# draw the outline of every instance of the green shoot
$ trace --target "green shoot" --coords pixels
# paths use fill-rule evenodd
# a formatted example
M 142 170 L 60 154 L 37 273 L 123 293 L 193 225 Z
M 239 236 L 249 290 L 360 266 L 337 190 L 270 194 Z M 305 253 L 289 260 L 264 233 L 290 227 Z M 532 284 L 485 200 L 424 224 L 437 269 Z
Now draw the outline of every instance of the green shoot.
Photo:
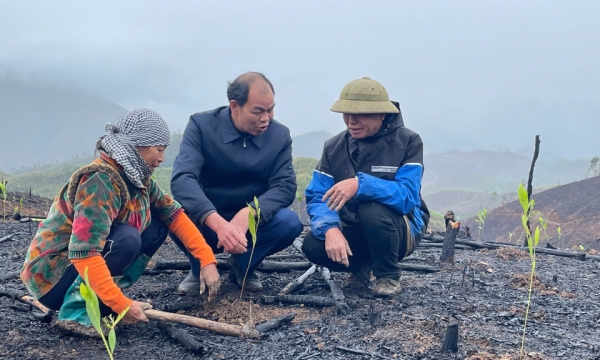
M 0 192 L 2 196 L 3 208 L 3 219 L 5 222 L 6 218 L 6 211 L 5 211 L 7 195 L 8 195 L 6 187 L 7 181 L 6 181 L 2 179 L 0 182 Z
M 546 231 L 548 221 L 542 218 L 544 217 L 540 216 L 539 217 L 539 221 L 541 226 L 544 233 L 544 236 L 547 242 L 549 238 Z
M 562 236 L 561 227 L 559 227 L 561 226 L 557 227 L 558 241 L 559 245 L 560 243 L 560 241 Z M 564 245 L 563 243 L 563 247 L 564 249 Z
M 527 306 L 525 314 L 524 324 L 520 354 L 520 358 L 523 358 L 527 321 L 531 302 L 531 298 L 533 287 L 533 283 L 535 275 L 536 264 L 535 257 L 535 249 L 539 243 L 540 231 L 539 225 L 538 228 L 537 226 L 533 237 L 530 230 L 527 225 L 528 219 L 528 215 L 532 210 L 535 203 L 533 199 L 528 202 L 528 196 L 523 184 L 520 184 L 518 191 L 518 199 L 523 209 L 522 220 L 522 224 L 527 237 L 528 248 L 531 260 L 531 271 L 528 295 Z
M 488 209 L 484 208 L 479 212 L 477 214 L 478 219 L 477 219 L 474 221 L 478 223 L 479 232 L 478 239 L 478 241 L 481 241 L 481 234 L 484 228 L 485 220 L 487 216 L 487 210 Z
M 252 248 L 248 264 L 243 280 L 239 300 L 241 300 L 243 294 L 245 283 L 249 270 L 250 265 L 252 261 L 254 249 L 256 244 L 258 227 L 260 219 L 260 209 L 258 199 L 254 196 L 254 207 L 248 204 L 249 211 L 248 218 L 248 228 L 251 234 L 252 240 Z
M 112 314 L 102 319 L 105 326 L 109 329 L 108 340 L 106 338 L 102 329 L 100 320 L 101 318 L 98 297 L 89 285 L 88 274 L 88 269 L 87 266 L 84 273 L 85 281 L 80 286 L 80 292 L 86 303 L 86 310 L 94 328 L 101 336 L 110 359 L 113 360 L 113 356 L 116 343 L 116 334 L 114 329 L 117 324 L 125 315 L 128 312 L 129 308 L 125 309 L 115 320 L 112 315 Z
M 514 232 L 509 232 L 509 243 L 512 243 L 512 238 L 514 234 L 512 233 Z

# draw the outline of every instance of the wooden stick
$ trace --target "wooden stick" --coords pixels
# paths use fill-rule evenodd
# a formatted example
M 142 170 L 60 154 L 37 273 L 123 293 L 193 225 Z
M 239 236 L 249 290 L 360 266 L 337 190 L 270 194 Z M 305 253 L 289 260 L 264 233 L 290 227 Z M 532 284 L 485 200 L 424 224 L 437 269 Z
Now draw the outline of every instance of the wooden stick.
M 456 244 L 455 245 L 457 235 L 460 227 L 460 223 L 458 222 L 449 221 L 448 226 L 444 240 L 443 244 L 442 253 L 440 257 L 440 262 L 454 265 L 455 248 Z
M 267 321 L 260 324 L 256 326 L 256 330 L 260 333 L 263 334 L 271 330 L 281 326 L 289 323 L 295 318 L 296 314 L 295 312 L 292 312 L 281 316 Z
M 18 234 L 16 233 L 12 234 L 10 234 L 1 238 L 0 239 L 0 243 L 4 242 L 5 241 L 12 240 L 12 237 Z
M 419 244 L 418 248 L 438 248 L 443 249 L 444 245 L 441 243 L 423 242 L 423 241 Z M 456 244 L 456 241 L 455 243 L 455 249 L 468 250 L 475 250 L 476 248 L 466 245 Z
M 386 357 L 377 353 L 371 353 L 363 350 L 355 349 L 348 348 L 340 346 L 337 346 L 334 348 L 344 351 L 356 354 L 365 355 L 373 357 L 377 357 L 383 359 L 391 359 L 388 357 Z
M 300 238 L 296 238 L 293 243 L 293 247 L 300 253 L 303 254 L 302 248 L 303 242 Z
M 284 287 L 278 294 L 279 295 L 287 295 L 293 292 L 299 287 L 304 284 L 307 280 L 316 270 L 316 265 L 312 265 L 305 273 Z
M 421 272 L 428 273 L 438 272 L 440 270 L 439 267 L 423 265 L 399 263 L 400 270 L 407 271 Z
M 328 268 L 320 266 L 319 269 L 321 274 L 323 278 L 330 288 L 334 302 L 335 302 L 336 312 L 339 314 L 346 314 L 346 310 L 348 309 L 348 305 L 344 302 L 345 298 L 341 289 L 338 284 L 333 281 L 330 270 Z
M 15 290 L 9 289 L 0 289 L 0 296 L 4 296 L 9 297 L 13 299 L 22 303 L 30 305 L 42 312 L 42 313 L 47 314 L 51 313 L 51 310 L 49 309 L 29 295 L 23 295 Z
M 201 318 L 178 314 L 174 314 L 153 309 L 144 310 L 145 315 L 150 319 L 155 320 L 181 324 L 196 327 L 203 329 L 212 331 L 220 334 L 248 338 L 259 339 L 260 335 L 255 329 L 246 332 L 242 330 L 242 327 L 234 325 L 217 322 Z

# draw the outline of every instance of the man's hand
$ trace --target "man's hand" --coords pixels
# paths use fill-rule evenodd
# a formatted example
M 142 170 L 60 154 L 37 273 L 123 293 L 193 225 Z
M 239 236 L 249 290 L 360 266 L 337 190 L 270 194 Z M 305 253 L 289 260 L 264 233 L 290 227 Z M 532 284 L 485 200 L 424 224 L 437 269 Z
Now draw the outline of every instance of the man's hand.
M 353 198 L 356 194 L 358 190 L 358 178 L 351 178 L 339 182 L 326 192 L 322 200 L 327 202 L 327 206 L 332 210 L 339 211 L 344 205 L 347 201 Z
M 245 235 L 248 230 L 249 226 L 248 221 L 249 207 L 245 207 L 239 211 L 230 222 L 230 223 L 235 225 L 239 227 L 243 232 Z
M 239 254 L 247 251 L 247 240 L 244 232 L 240 227 L 229 222 L 222 218 L 218 213 L 214 212 L 206 218 L 205 223 L 208 226 L 217 234 L 218 240 L 217 248 L 223 247 L 225 253 Z
M 214 296 L 218 293 L 220 285 L 219 274 L 217 268 L 215 264 L 209 264 L 209 265 L 202 267 L 200 273 L 200 294 L 203 294 L 206 289 L 208 289 L 208 301 L 210 302 Z
M 329 258 L 334 261 L 342 264 L 348 267 L 349 263 L 348 257 L 353 255 L 347 241 L 341 231 L 337 228 L 331 228 L 326 232 L 325 237 L 325 246 L 326 252 Z
M 144 310 L 152 308 L 152 305 L 148 303 L 133 301 L 131 306 L 124 317 L 123 316 L 122 322 L 126 324 L 135 324 L 141 321 L 143 322 L 147 322 L 149 321 L 145 314 L 144 315 Z

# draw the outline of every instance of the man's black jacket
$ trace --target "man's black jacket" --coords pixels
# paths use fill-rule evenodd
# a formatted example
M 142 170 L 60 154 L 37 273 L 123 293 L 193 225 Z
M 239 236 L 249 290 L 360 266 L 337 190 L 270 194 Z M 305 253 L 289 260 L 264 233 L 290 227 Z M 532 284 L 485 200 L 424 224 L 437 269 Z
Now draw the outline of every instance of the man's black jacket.
M 240 133 L 233 125 L 229 107 L 220 107 L 214 110 L 192 115 L 185 130 L 179 153 L 174 163 L 171 182 L 171 190 L 175 199 L 180 202 L 192 220 L 198 223 L 205 219 L 206 214 L 216 210 L 220 215 L 229 220 L 240 210 L 252 202 L 255 195 L 258 199 L 261 212 L 261 220 L 266 222 L 279 210 L 289 206 L 294 200 L 297 187 L 292 161 L 291 136 L 288 128 L 273 119 L 264 133 L 258 136 Z

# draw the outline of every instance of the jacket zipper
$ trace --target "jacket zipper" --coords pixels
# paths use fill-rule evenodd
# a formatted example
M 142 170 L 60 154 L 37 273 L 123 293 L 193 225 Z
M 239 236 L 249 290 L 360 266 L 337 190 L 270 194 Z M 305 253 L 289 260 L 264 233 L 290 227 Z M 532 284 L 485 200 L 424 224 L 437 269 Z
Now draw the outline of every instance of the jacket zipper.
M 243 147 L 246 148 L 246 138 L 243 138 Z

